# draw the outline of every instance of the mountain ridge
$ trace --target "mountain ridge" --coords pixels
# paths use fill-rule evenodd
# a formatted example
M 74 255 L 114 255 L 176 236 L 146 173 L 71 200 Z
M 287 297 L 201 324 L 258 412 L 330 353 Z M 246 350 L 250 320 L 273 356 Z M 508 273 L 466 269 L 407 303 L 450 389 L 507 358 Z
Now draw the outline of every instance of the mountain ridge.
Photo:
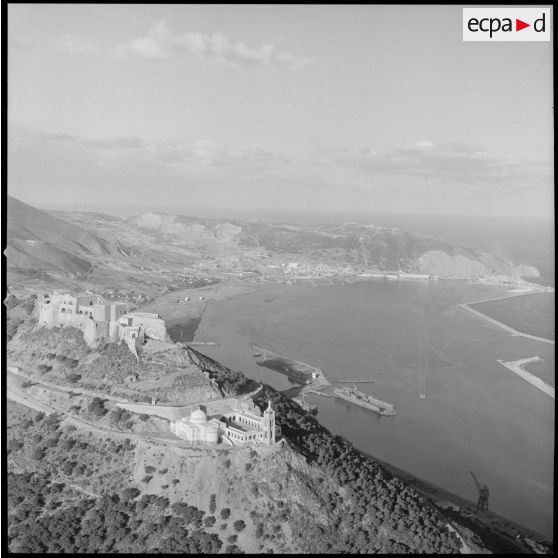
M 370 271 L 389 271 L 463 277 L 506 277 L 516 279 L 539 276 L 535 267 L 515 264 L 502 257 L 471 249 L 431 235 L 412 233 L 398 228 L 358 223 L 299 225 L 283 223 L 259 223 L 230 219 L 201 218 L 160 212 L 148 212 L 125 218 L 104 215 L 97 212 L 80 212 L 42 211 L 8 196 L 8 267 L 35 269 L 53 269 L 70 273 L 83 273 L 101 260 L 118 265 L 124 259 L 148 254 L 147 259 L 158 267 L 172 258 L 175 266 L 204 261 L 208 270 L 239 272 L 256 269 L 263 273 L 279 264 L 291 261 L 299 262 L 311 274 L 325 266 L 332 271 L 351 269 L 354 274 Z

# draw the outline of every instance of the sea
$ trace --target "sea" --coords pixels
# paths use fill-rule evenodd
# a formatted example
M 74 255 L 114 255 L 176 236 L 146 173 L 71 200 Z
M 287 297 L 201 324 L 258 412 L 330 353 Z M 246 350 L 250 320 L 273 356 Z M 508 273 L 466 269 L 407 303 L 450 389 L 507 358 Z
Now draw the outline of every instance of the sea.
M 478 493 L 470 472 L 490 488 L 490 509 L 551 539 L 553 534 L 554 399 L 517 376 L 498 362 L 538 356 L 544 360 L 526 368 L 554 386 L 554 345 L 523 337 L 518 337 L 460 308 L 459 304 L 490 299 L 509 294 L 504 289 L 449 281 L 390 281 L 371 279 L 360 282 L 321 285 L 306 283 L 260 285 L 251 292 L 226 300 L 209 302 L 196 332 L 195 341 L 215 342 L 219 345 L 204 347 L 204 352 L 230 367 L 284 391 L 293 385 L 287 377 L 255 364 L 252 343 L 288 357 L 320 367 L 335 387 L 335 381 L 374 380 L 356 385 L 360 389 L 396 406 L 398 415 L 385 418 L 336 398 L 306 397 L 319 408 L 318 420 L 334 433 L 343 435 L 362 451 L 475 503 Z M 499 301 L 497 318 L 524 332 L 554 339 L 554 293 L 543 293 Z M 546 250 L 527 250 L 513 257 L 503 248 L 503 254 L 517 262 L 537 266 L 541 271 L 540 283 L 554 285 L 553 245 L 546 236 Z M 508 237 L 508 245 L 517 251 L 517 243 Z M 475 249 L 483 249 L 478 238 Z

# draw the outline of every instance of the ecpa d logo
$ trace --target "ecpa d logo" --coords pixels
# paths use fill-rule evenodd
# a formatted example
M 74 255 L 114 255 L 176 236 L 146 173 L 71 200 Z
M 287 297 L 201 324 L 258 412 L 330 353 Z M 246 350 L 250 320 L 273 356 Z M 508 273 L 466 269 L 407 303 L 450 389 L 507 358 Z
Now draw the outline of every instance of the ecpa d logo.
M 507 8 L 463 8 L 463 41 L 550 41 L 551 12 L 550 8 L 520 8 L 511 7 Z

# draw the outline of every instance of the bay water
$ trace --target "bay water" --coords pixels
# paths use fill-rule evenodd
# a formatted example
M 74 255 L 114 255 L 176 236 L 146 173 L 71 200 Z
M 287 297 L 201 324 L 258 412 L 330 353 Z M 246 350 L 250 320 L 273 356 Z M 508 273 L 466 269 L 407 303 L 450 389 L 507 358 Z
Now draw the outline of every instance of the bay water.
M 375 382 L 358 384 L 359 389 L 395 405 L 398 415 L 384 418 L 342 400 L 307 396 L 319 409 L 318 420 L 334 433 L 347 437 L 356 447 L 384 461 L 474 502 L 478 496 L 470 471 L 490 487 L 490 509 L 551 539 L 553 519 L 554 400 L 497 363 L 498 358 L 508 361 L 539 355 L 544 360 L 529 369 L 554 385 L 554 345 L 515 336 L 459 308 L 457 304 L 492 298 L 504 294 L 504 290 L 458 282 L 398 281 L 370 280 L 361 282 L 316 287 L 309 283 L 261 285 L 255 291 L 226 300 L 209 302 L 196 332 L 195 341 L 212 341 L 220 345 L 203 347 L 203 352 L 230 367 L 282 390 L 293 386 L 287 377 L 257 365 L 250 343 L 322 368 L 330 381 L 368 379 Z

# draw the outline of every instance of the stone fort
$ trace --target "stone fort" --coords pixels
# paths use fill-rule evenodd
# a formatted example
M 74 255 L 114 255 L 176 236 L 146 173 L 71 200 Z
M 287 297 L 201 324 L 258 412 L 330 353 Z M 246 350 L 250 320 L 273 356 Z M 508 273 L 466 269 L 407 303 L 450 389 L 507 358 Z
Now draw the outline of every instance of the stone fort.
M 83 331 L 85 341 L 91 346 L 95 346 L 101 340 L 116 342 L 123 340 L 127 343 L 133 353 L 137 356 L 137 346 L 143 344 L 146 339 L 153 339 L 161 341 L 169 341 L 165 323 L 157 313 L 128 312 L 128 304 L 120 302 L 107 302 L 100 295 L 84 293 L 76 295 L 52 293 L 54 294 L 43 294 L 39 299 L 39 325 L 48 326 L 69 326 L 77 328 Z

